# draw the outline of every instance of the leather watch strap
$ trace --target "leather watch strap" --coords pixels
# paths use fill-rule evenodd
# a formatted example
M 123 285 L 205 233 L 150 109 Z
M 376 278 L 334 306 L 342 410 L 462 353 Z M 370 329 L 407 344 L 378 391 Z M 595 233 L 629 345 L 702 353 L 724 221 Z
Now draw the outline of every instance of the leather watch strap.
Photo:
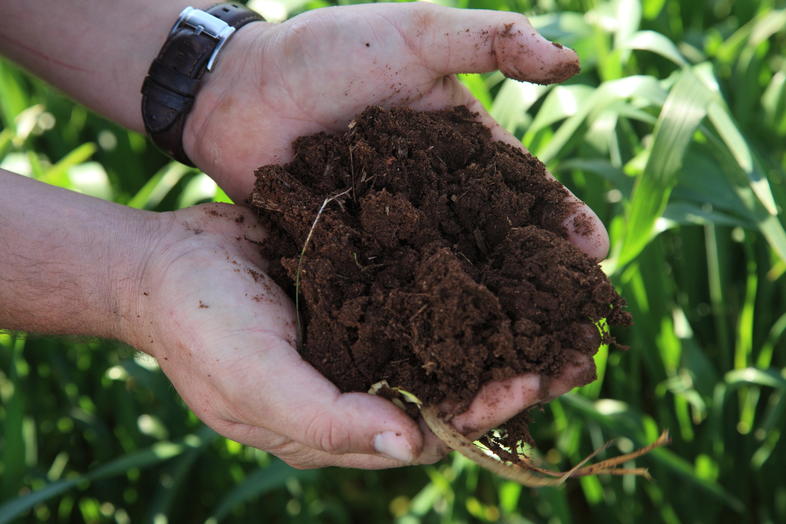
M 202 26 L 193 27 L 184 16 L 195 9 L 186 8 L 164 44 L 159 54 L 151 65 L 142 87 L 142 115 L 146 131 L 156 145 L 166 153 L 184 164 L 193 165 L 183 149 L 182 138 L 185 122 L 192 107 L 203 76 L 216 53 L 234 30 L 224 27 L 226 36 L 221 39 Z M 205 12 L 222 21 L 235 30 L 253 21 L 264 20 L 259 14 L 237 3 L 222 3 L 212 7 Z

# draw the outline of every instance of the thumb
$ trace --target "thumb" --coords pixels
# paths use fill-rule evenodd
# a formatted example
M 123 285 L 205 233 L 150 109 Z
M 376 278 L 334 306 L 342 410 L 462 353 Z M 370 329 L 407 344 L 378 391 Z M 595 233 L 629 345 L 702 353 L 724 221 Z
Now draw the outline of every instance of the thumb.
M 246 361 L 247 376 L 256 375 L 251 384 L 242 385 L 242 395 L 233 395 L 234 399 L 242 398 L 237 421 L 263 428 L 285 436 L 312 449 L 334 455 L 357 454 L 382 455 L 408 464 L 418 455 L 422 446 L 422 437 L 417 423 L 388 400 L 365 393 L 342 393 L 329 381 L 300 357 L 292 346 L 278 337 L 271 337 L 258 364 Z M 256 367 L 256 374 L 250 371 Z
M 577 55 L 570 49 L 542 37 L 531 25 L 526 17 L 517 13 L 449 8 L 430 4 L 410 4 L 412 11 L 411 18 L 407 26 L 401 27 L 407 41 L 416 47 L 415 51 L 433 71 L 444 75 L 458 73 L 481 73 L 499 70 L 510 78 L 544 84 L 561 82 L 578 73 L 580 69 Z

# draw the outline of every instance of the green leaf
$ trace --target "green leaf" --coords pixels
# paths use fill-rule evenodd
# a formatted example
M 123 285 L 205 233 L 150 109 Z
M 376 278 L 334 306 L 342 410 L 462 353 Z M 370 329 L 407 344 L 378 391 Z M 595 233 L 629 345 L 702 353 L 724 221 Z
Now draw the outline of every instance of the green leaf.
M 46 485 L 45 487 L 23 496 L 12 500 L 0 506 L 0 524 L 4 524 L 15 520 L 22 517 L 27 511 L 39 504 L 43 503 L 56 497 L 71 489 L 79 484 L 80 480 L 61 480 Z
M 188 181 L 179 196 L 177 206 L 179 208 L 189 207 L 201 202 L 212 201 L 216 194 L 217 184 L 204 173 L 199 173 Z
M 732 227 L 736 226 L 751 227 L 756 226 L 745 219 L 714 210 L 691 203 L 685 202 L 670 202 L 667 206 L 663 214 L 663 224 L 660 220 L 656 226 L 658 232 L 662 231 L 664 228 L 681 225 L 703 225 L 707 224 L 724 225 Z
M 768 369 L 764 370 L 751 367 L 747 368 L 729 371 L 725 376 L 725 382 L 731 386 L 752 385 L 775 388 L 786 392 L 786 379 L 778 369 Z
M 38 178 L 43 182 L 65 188 L 71 188 L 71 181 L 68 176 L 68 171 L 72 168 L 87 161 L 96 151 L 96 146 L 92 143 L 86 143 L 77 147 L 56 163 L 44 171 L 42 175 Z
M 778 211 L 768 180 L 762 174 L 755 164 L 753 155 L 744 138 L 740 133 L 727 111 L 718 103 L 712 103 L 708 109 L 709 119 L 719 134 L 729 151 L 733 156 L 741 170 L 745 175 L 752 190 L 768 213 L 775 216 Z
M 774 128 L 777 133 L 783 135 L 786 131 L 786 73 L 779 71 L 771 79 L 762 97 L 761 102 L 765 112 L 765 120 L 768 125 Z M 0 147 L 1 152 L 3 147 Z
M 3 120 L 3 127 L 14 129 L 17 115 L 33 104 L 30 98 L 29 93 L 24 84 L 23 77 L 19 70 L 4 59 L 0 58 L 0 97 L 0 114 Z
M 69 187 L 74 190 L 93 197 L 111 201 L 113 200 L 113 191 L 107 174 L 102 164 L 95 162 L 86 162 L 71 167 L 68 172 Z
M 618 263 L 621 266 L 633 260 L 644 248 L 655 233 L 655 222 L 665 209 L 672 189 L 676 185 L 678 173 L 685 153 L 696 129 L 707 113 L 708 108 L 715 95 L 689 70 L 684 70 L 669 95 L 662 109 L 655 127 L 652 148 L 643 174 L 638 177 L 627 213 L 627 226 Z
M 710 142 L 721 161 L 721 165 L 751 219 L 756 223 L 759 229 L 781 260 L 786 261 L 786 233 L 778 215 L 778 209 L 769 182 L 762 172 L 755 157 L 728 114 L 720 104 L 712 104 L 709 109 L 710 120 L 721 137 L 719 139 L 709 134 Z
M 0 480 L 0 496 L 5 499 L 15 497 L 23 483 L 25 470 L 25 449 L 24 428 L 25 394 L 23 387 L 24 381 L 20 374 L 20 367 L 24 364 L 23 351 L 25 346 L 26 338 L 24 334 L 17 334 L 12 337 L 9 357 L 10 365 L 8 369 L 8 386 L 3 388 L 1 400 L 3 408 L 1 420 L 3 424 L 3 445 L 0 453 L 3 463 L 3 474 Z
M 687 67 L 687 63 L 673 42 L 663 35 L 654 31 L 639 31 L 634 34 L 625 42 L 625 46 L 631 49 L 650 51 L 659 55 L 673 62 L 680 67 Z
M 313 478 L 314 472 L 310 471 L 299 471 L 292 468 L 280 460 L 276 460 L 269 466 L 259 470 L 247 476 L 244 481 L 228 491 L 206 522 L 212 524 L 217 523 L 229 514 L 234 508 L 248 500 L 258 497 L 274 489 L 283 487 L 289 478 Z
M 187 450 L 200 445 L 202 439 L 197 435 L 190 435 L 179 441 L 175 442 L 159 442 L 149 448 L 130 453 L 95 469 L 84 475 L 74 478 L 48 484 L 44 487 L 10 501 L 0 506 L 0 524 L 11 521 L 20 517 L 31 508 L 56 496 L 82 483 L 112 477 L 124 473 L 133 468 L 143 469 L 165 461 L 179 455 Z
M 168 465 L 165 474 L 171 480 L 157 489 L 154 497 L 149 503 L 149 522 L 156 522 L 162 516 L 166 517 L 169 513 L 178 493 L 185 491 L 188 481 L 188 477 L 196 460 L 204 453 L 207 446 L 221 437 L 206 425 L 196 433 L 200 443 L 179 456 Z
M 545 147 L 533 151 L 535 155 L 547 164 L 563 153 L 567 145 L 578 133 L 587 120 L 592 120 L 594 116 L 599 115 L 618 100 L 630 98 L 645 104 L 657 104 L 666 98 L 666 92 L 654 78 L 647 76 L 632 76 L 606 82 L 591 93 L 585 91 L 583 97 L 575 99 L 577 106 L 570 116 L 564 121 Z M 548 113 L 541 118 L 539 112 L 532 127 L 525 136 L 523 141 L 527 146 L 532 140 L 534 135 L 539 129 L 539 120 L 546 122 L 553 120 Z M 558 106 L 558 100 L 553 105 Z
M 460 74 L 458 76 L 461 81 L 470 91 L 473 96 L 480 101 L 484 108 L 488 111 L 491 109 L 492 103 L 492 98 L 483 76 L 476 74 Z
M 127 203 L 128 206 L 139 209 L 154 209 L 169 193 L 181 179 L 185 175 L 193 171 L 193 169 L 177 162 L 170 162 L 155 174 Z
M 551 87 L 519 82 L 506 78 L 502 83 L 501 87 L 490 108 L 490 114 L 502 127 L 512 133 L 516 131 L 519 126 L 526 125 L 528 117 L 527 112 L 543 95 L 549 91 Z M 528 127 L 532 129 L 532 123 Z
M 216 187 L 216 191 L 215 195 L 213 199 L 214 202 L 234 204 L 233 200 L 227 195 L 221 187 Z

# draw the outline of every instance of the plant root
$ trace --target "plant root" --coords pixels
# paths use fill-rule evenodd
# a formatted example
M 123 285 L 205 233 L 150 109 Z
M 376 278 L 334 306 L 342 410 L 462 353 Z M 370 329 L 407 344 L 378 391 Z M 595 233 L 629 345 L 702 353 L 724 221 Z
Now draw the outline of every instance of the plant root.
M 617 466 L 641 456 L 658 447 L 666 445 L 670 442 L 668 431 L 664 431 L 655 442 L 638 450 L 593 464 L 584 466 L 592 458 L 609 447 L 612 441 L 597 449 L 574 467 L 565 472 L 557 472 L 538 467 L 529 458 L 521 457 L 523 466 L 502 461 L 487 453 L 458 431 L 440 415 L 439 410 L 434 406 L 421 406 L 420 413 L 427 425 L 438 438 L 451 448 L 477 464 L 500 476 L 529 487 L 557 486 L 563 484 L 567 479 L 590 475 L 632 475 L 641 476 L 650 480 L 651 478 L 646 468 L 622 468 Z
M 297 339 L 299 344 L 304 339 L 302 329 L 303 328 L 301 320 L 299 299 L 300 295 L 300 284 L 303 262 L 308 245 L 316 228 L 318 222 L 328 204 L 333 201 L 349 193 L 353 188 L 349 188 L 343 191 L 326 198 L 325 198 L 317 212 L 311 227 L 308 232 L 299 256 L 295 282 L 295 299 Z

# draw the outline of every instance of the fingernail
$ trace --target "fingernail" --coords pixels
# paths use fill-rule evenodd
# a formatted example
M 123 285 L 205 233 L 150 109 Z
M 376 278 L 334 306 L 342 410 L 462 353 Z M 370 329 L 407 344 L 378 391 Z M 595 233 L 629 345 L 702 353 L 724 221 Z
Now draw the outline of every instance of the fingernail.
M 412 449 L 401 433 L 388 431 L 375 435 L 373 442 L 374 447 L 377 452 L 390 458 L 404 462 L 411 463 L 414 459 Z

